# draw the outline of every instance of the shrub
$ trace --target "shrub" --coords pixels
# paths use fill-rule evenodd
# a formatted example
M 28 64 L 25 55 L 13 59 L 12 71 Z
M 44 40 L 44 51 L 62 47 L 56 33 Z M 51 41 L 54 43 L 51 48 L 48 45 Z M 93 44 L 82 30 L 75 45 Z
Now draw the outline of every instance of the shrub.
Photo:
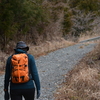
M 89 11 L 94 12 L 98 12 L 100 8 L 100 0 L 72 0 L 70 1 L 70 5 L 72 8 L 76 7 L 81 10 L 84 10 L 87 14 Z
M 92 30 L 94 26 L 96 26 L 97 23 L 93 24 L 94 21 L 96 17 L 95 18 L 96 15 L 90 12 L 87 14 L 84 13 L 84 10 L 83 12 L 79 10 L 75 10 L 73 11 L 77 14 L 73 15 L 73 16 L 71 20 L 72 20 L 73 24 L 71 29 L 71 33 L 75 36 L 79 36 L 82 34 L 80 33 L 85 33 L 87 31 Z
M 72 12 L 68 10 L 70 9 L 66 8 L 64 10 L 64 14 L 63 27 L 63 34 L 64 36 L 69 33 L 70 30 L 73 24 L 71 19 L 72 15 Z
M 46 11 L 42 6 L 42 0 L 34 0 L 34 2 L 30 0 L 9 0 L 11 1 L 2 0 L 0 3 L 0 32 L 1 36 L 0 38 L 1 50 L 2 48 L 4 49 L 9 41 L 13 39 L 14 36 L 12 35 L 16 35 L 16 38 L 20 38 L 21 35 L 29 32 L 31 28 L 31 27 L 35 27 L 39 25 L 40 23 L 45 22 L 46 22 L 47 18 L 47 14 L 44 12 Z M 41 29 L 39 29 L 37 30 L 41 31 Z

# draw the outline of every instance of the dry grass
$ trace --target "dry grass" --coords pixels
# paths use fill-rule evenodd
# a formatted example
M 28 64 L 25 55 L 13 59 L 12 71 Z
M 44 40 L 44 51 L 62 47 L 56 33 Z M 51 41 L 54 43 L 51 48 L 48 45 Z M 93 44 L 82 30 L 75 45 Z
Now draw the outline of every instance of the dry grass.
M 0 72 L 1 74 L 4 69 L 7 58 L 7 54 L 5 54 L 5 53 L 0 51 Z
M 93 51 L 86 55 L 86 57 L 85 57 L 76 65 L 74 69 L 70 71 L 66 76 L 65 74 L 66 80 L 66 81 L 67 82 L 63 83 L 62 88 L 58 89 L 57 92 L 56 94 L 55 92 L 55 100 L 100 100 L 100 43 Z
M 96 33 L 95 35 L 95 33 L 91 35 L 91 32 L 87 32 L 86 34 L 82 34 L 78 40 L 78 42 L 92 38 L 100 36 L 100 33 Z
M 64 39 L 61 38 L 56 41 L 55 40 L 53 41 L 46 41 L 46 42 L 41 44 L 38 46 L 32 46 L 31 44 L 30 49 L 29 53 L 35 56 L 36 58 L 40 56 L 48 54 L 50 52 L 54 51 L 58 49 L 64 48 L 75 44 L 74 42 L 64 40 Z

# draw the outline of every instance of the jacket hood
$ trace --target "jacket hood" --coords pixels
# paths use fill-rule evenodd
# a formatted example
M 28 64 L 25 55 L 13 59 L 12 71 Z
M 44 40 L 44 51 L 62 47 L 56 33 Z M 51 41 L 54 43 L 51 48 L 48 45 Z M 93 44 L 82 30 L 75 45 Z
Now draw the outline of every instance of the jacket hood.
M 27 52 L 21 49 L 14 49 L 15 53 L 25 53 Z

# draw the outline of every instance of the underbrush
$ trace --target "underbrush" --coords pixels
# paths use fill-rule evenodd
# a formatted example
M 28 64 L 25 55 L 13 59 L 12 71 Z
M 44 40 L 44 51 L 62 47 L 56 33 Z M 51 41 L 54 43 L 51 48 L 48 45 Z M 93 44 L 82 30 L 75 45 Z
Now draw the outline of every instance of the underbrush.
M 44 43 L 39 44 L 41 45 L 36 46 L 32 46 L 31 44 L 29 53 L 35 56 L 35 58 L 39 57 L 43 55 L 45 55 L 56 50 L 70 46 L 75 44 L 75 42 L 69 41 L 64 40 L 66 39 L 61 38 L 60 39 L 51 41 L 47 41 Z
M 0 52 L 0 74 L 4 69 L 7 58 L 7 54 L 1 51 Z
M 92 38 L 100 36 L 100 33 L 98 32 L 99 31 L 98 29 L 90 32 L 86 32 L 85 34 L 84 33 L 80 35 L 80 37 L 78 38 L 78 42 L 80 42 Z M 98 30 L 98 31 L 97 30 Z M 94 33 L 93 32 L 94 32 Z M 93 33 L 93 34 L 92 34 Z
M 63 83 L 61 88 L 57 90 L 57 92 L 55 94 L 55 100 L 100 100 L 100 42 L 97 47 L 91 52 L 86 55 L 75 67 L 74 69 L 70 71 L 66 76 L 65 74 L 66 81 L 67 82 Z

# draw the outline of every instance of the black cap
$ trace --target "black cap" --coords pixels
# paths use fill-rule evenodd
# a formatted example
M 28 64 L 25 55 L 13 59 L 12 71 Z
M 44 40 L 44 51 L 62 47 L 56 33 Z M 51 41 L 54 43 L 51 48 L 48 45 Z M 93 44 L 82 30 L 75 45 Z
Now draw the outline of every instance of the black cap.
M 28 52 L 29 48 L 26 44 L 25 42 L 21 41 L 20 41 L 16 44 L 16 48 L 14 49 L 22 49 L 26 48 Z

